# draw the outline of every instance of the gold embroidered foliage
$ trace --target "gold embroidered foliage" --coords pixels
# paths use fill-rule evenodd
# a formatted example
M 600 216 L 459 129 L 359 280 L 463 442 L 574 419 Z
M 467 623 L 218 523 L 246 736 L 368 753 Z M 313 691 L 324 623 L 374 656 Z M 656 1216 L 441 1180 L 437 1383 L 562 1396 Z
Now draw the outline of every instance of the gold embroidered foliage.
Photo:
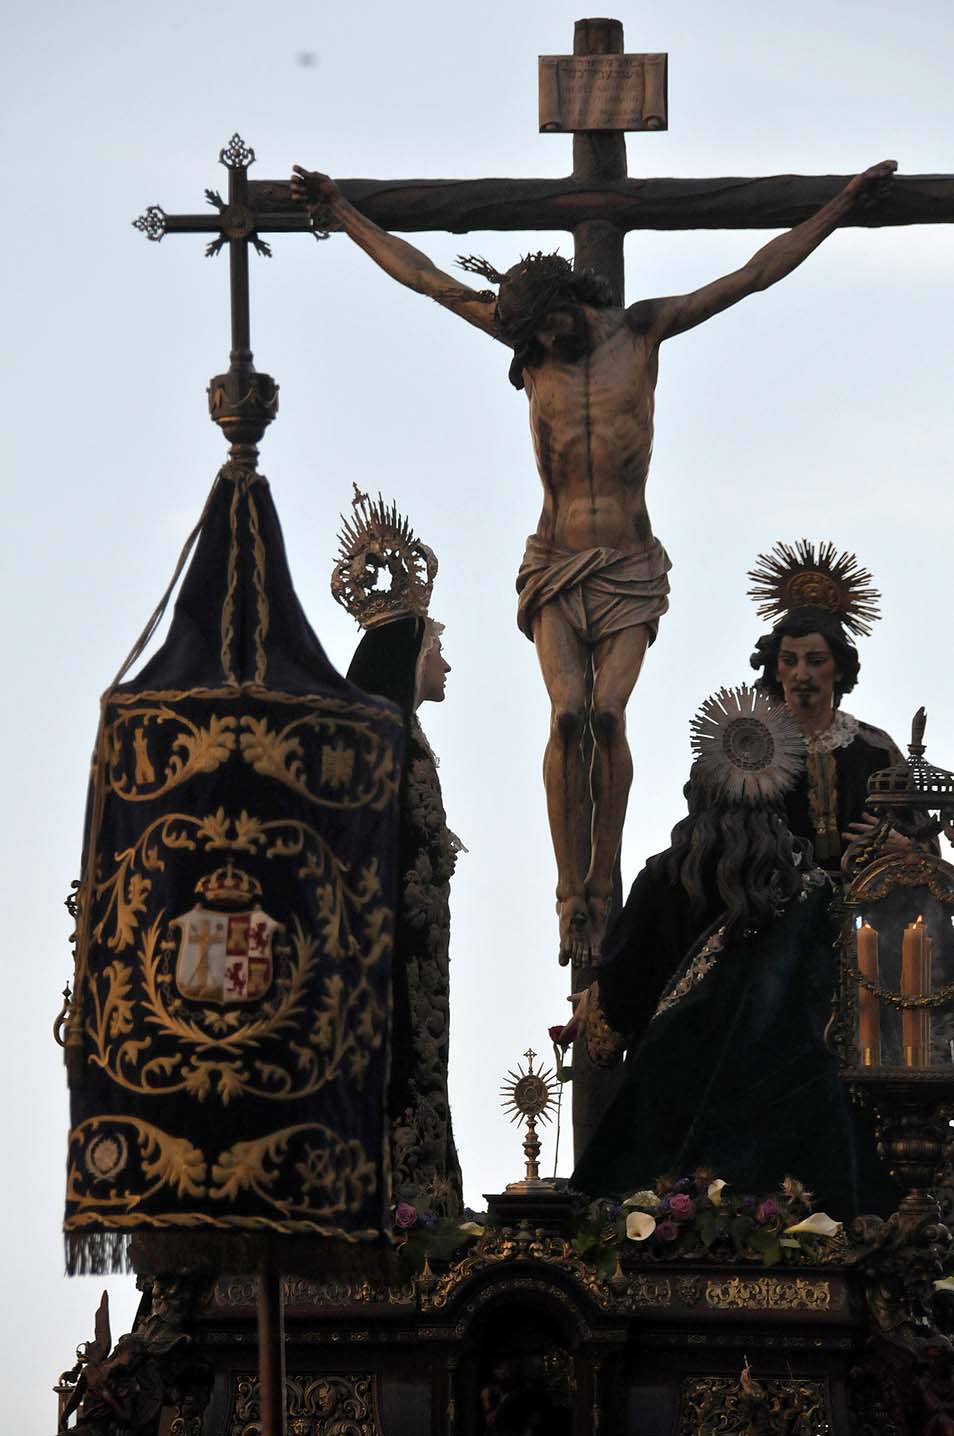
M 206 1163 L 201 1152 L 186 1139 L 172 1136 L 153 1128 L 139 1136 L 143 1171 L 146 1180 L 171 1186 L 179 1197 L 201 1197 L 204 1193 L 204 1181 L 206 1174 Z
M 399 779 L 394 764 L 392 747 L 383 741 L 368 723 L 361 721 L 330 720 L 322 715 L 309 714 L 290 723 L 280 730 L 271 730 L 266 718 L 242 717 L 239 742 L 242 755 L 257 773 L 282 783 L 315 805 L 335 809 L 348 809 L 366 805 L 381 811 L 395 794 Z M 310 788 L 305 763 L 305 748 L 299 733 L 311 740 L 325 730 L 334 742 L 323 742 L 320 749 L 320 784 L 340 794 L 335 797 L 317 794 Z M 353 743 L 363 744 L 362 757 L 366 775 L 354 783 L 359 754 Z
M 220 1153 L 210 1166 L 202 1152 L 187 1139 L 176 1137 L 137 1117 L 104 1115 L 89 1119 L 71 1131 L 66 1199 L 75 1209 L 66 1222 L 67 1232 L 97 1223 L 108 1209 L 111 1226 L 166 1226 L 169 1219 L 141 1212 L 137 1208 L 163 1189 L 178 1197 L 234 1203 L 245 1193 L 254 1193 L 276 1212 L 279 1220 L 233 1215 L 221 1221 L 195 1213 L 191 1224 L 254 1228 L 268 1226 L 281 1230 L 281 1217 L 303 1212 L 317 1219 L 360 1210 L 377 1186 L 377 1169 L 358 1140 L 342 1138 L 322 1123 L 301 1123 L 250 1141 L 240 1141 Z M 130 1167 L 122 1128 L 134 1131 L 145 1189 L 128 1191 L 129 1170 L 122 1181 L 117 1170 L 105 1196 L 95 1165 L 88 1157 L 107 1137 L 111 1150 L 124 1155 L 123 1167 Z M 189 1213 L 178 1213 L 175 1225 L 190 1225 Z M 285 1195 L 280 1199 L 273 1194 L 276 1184 Z
M 335 712 L 313 711 L 277 730 L 270 727 L 267 717 L 228 714 L 211 716 L 206 727 L 193 722 L 179 709 L 164 702 L 141 702 L 120 711 L 107 728 L 105 738 L 107 779 L 110 790 L 125 802 L 154 800 L 199 774 L 213 773 L 237 752 L 258 774 L 285 785 L 312 803 L 331 808 L 354 808 L 367 805 L 382 811 L 396 791 L 398 780 L 391 744 L 382 738 L 375 723 L 338 713 L 341 705 L 327 704 Z M 320 771 L 319 785 L 332 793 L 314 793 L 308 781 L 309 766 Z M 309 756 L 304 740 L 322 739 L 320 749 Z M 359 751 L 362 763 L 356 787 Z
M 99 973 L 89 973 L 90 1011 L 86 1025 L 90 1061 L 107 1072 L 124 1089 L 145 1095 L 184 1092 L 201 1102 L 214 1098 L 225 1106 L 245 1095 L 284 1101 L 310 1095 L 344 1074 L 361 1083 L 371 1054 L 382 1045 L 387 1016 L 364 975 L 348 987 L 340 975 L 330 971 L 323 981 L 306 1043 L 290 1042 L 287 1036 L 300 1022 L 318 961 L 318 938 L 295 917 L 289 943 L 276 944 L 276 980 L 272 993 L 254 1006 L 224 1010 L 195 1005 L 178 994 L 173 977 L 178 945 L 161 913 L 142 935 L 136 953 L 141 975 L 141 996 L 135 1000 L 132 964 L 114 961 Z M 324 958 L 340 958 L 346 952 L 359 953 L 366 974 L 390 951 L 393 938 L 376 864 L 362 868 L 353 889 L 346 881 L 342 866 L 314 831 L 294 822 L 259 823 L 243 813 L 240 819 L 193 819 L 194 828 L 204 846 L 216 846 L 216 832 L 256 829 L 254 842 L 271 850 L 281 842 L 293 854 L 305 849 L 300 875 L 315 881 L 326 946 Z M 151 1028 L 152 1037 L 133 1039 L 130 1032 Z M 179 827 L 171 828 L 177 842 L 183 837 Z M 360 940 L 352 928 L 360 921 Z
M 207 1165 L 202 1152 L 186 1139 L 172 1136 L 142 1119 L 126 1116 L 96 1116 L 80 1124 L 70 1134 L 71 1159 L 68 1172 L 67 1200 L 78 1205 L 80 1212 L 89 1207 L 136 1206 L 164 1187 L 171 1187 L 179 1197 L 204 1197 Z M 116 1140 L 117 1147 L 125 1151 L 125 1139 L 116 1135 L 122 1127 L 131 1128 L 136 1137 L 146 1189 L 130 1196 L 122 1183 L 111 1185 L 109 1196 L 95 1195 L 88 1192 L 83 1157 L 106 1132 Z
M 212 715 L 206 728 L 193 723 L 180 711 L 163 704 L 158 706 L 142 705 L 123 711 L 108 727 L 106 737 L 110 788 L 125 801 L 154 800 L 199 773 L 212 773 L 226 761 L 235 748 L 236 717 Z M 150 726 L 160 729 L 167 724 L 173 724 L 180 729 L 168 748 L 168 756 L 159 781 L 149 742 Z M 127 729 L 132 735 L 133 772 L 131 777 L 126 765 L 124 739 Z
M 286 1215 L 309 1209 L 324 1216 L 360 1210 L 368 1193 L 377 1189 L 376 1165 L 369 1160 L 361 1143 L 355 1140 L 346 1141 L 321 1123 L 298 1124 L 252 1141 L 238 1143 L 222 1154 L 212 1166 L 209 1196 L 214 1200 L 234 1202 L 248 1190 Z M 281 1173 L 291 1145 L 306 1133 L 315 1133 L 316 1142 L 309 1142 L 305 1148 L 304 1159 L 293 1163 L 293 1169 L 300 1180 L 299 1200 L 277 1200 L 271 1192 Z
M 302 763 L 303 751 L 300 740 L 296 737 L 289 737 L 287 728 L 280 734 L 271 730 L 266 718 L 258 719 L 246 715 L 241 721 L 243 731 L 240 736 L 240 744 L 243 757 L 258 773 L 285 783 L 306 797 L 310 796 Z

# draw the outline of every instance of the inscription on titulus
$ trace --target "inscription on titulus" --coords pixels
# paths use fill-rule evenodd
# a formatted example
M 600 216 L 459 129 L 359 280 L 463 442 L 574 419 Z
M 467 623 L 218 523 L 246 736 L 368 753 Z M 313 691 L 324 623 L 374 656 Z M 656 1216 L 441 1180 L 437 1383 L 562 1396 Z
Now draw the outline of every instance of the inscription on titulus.
M 667 128 L 667 54 L 644 54 L 640 55 L 539 56 L 539 127 L 541 132 L 662 130 Z

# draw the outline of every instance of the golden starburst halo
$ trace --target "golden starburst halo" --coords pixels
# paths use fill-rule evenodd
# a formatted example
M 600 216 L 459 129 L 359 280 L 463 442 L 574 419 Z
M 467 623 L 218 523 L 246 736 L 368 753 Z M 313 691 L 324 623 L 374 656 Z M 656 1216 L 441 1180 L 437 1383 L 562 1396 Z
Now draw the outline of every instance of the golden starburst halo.
M 880 616 L 878 601 L 881 595 L 874 586 L 872 574 L 862 567 L 855 555 L 846 551 L 839 554 L 832 542 L 822 541 L 817 546 L 802 538 L 793 545 L 778 541 L 769 553 L 759 555 L 753 568 L 747 575 L 754 583 L 748 595 L 756 600 L 758 616 L 776 619 L 796 609 L 815 608 L 833 614 L 851 633 L 867 636 Z

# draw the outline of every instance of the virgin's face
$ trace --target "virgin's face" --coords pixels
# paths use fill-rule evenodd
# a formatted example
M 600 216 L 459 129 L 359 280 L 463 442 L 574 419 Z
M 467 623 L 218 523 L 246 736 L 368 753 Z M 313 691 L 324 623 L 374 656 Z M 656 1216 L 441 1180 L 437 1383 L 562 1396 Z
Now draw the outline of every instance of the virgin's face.
M 427 652 L 421 666 L 417 706 L 426 701 L 442 702 L 445 696 L 446 676 L 452 669 L 443 656 L 441 639 L 437 637 Z
M 818 632 L 797 637 L 783 636 L 779 651 L 776 674 L 783 691 L 786 705 L 797 720 L 799 716 L 817 716 L 832 710 L 834 706 L 834 686 L 843 677 L 826 639 Z

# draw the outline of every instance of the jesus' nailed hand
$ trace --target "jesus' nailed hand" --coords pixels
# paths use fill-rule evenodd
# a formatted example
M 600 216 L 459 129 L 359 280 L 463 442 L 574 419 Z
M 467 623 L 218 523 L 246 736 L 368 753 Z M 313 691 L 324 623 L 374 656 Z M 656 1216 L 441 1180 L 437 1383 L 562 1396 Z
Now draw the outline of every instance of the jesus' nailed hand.
M 866 198 L 888 181 L 897 164 L 886 160 L 858 175 L 811 218 L 765 245 L 743 267 L 688 294 L 641 300 L 620 310 L 605 280 L 554 255 L 529 256 L 501 275 L 482 261 L 466 260 L 463 267 L 500 285 L 498 294 L 461 285 L 408 243 L 378 228 L 347 201 L 328 176 L 296 167 L 291 183 L 293 197 L 309 209 L 317 228 L 342 230 L 392 278 L 435 301 L 512 350 L 511 383 L 526 392 L 536 461 L 544 491 L 542 514 L 518 574 L 518 623 L 534 643 L 551 703 L 550 733 L 543 764 L 548 813 L 556 859 L 561 961 L 586 962 L 600 953 L 633 770 L 625 729 L 625 708 L 667 602 L 669 560 L 651 528 L 644 495 L 652 448 L 654 399 L 659 345 L 787 276 Z M 588 724 L 593 738 L 591 772 L 585 771 L 581 739 Z M 592 824 L 587 823 L 587 789 L 592 793 Z

